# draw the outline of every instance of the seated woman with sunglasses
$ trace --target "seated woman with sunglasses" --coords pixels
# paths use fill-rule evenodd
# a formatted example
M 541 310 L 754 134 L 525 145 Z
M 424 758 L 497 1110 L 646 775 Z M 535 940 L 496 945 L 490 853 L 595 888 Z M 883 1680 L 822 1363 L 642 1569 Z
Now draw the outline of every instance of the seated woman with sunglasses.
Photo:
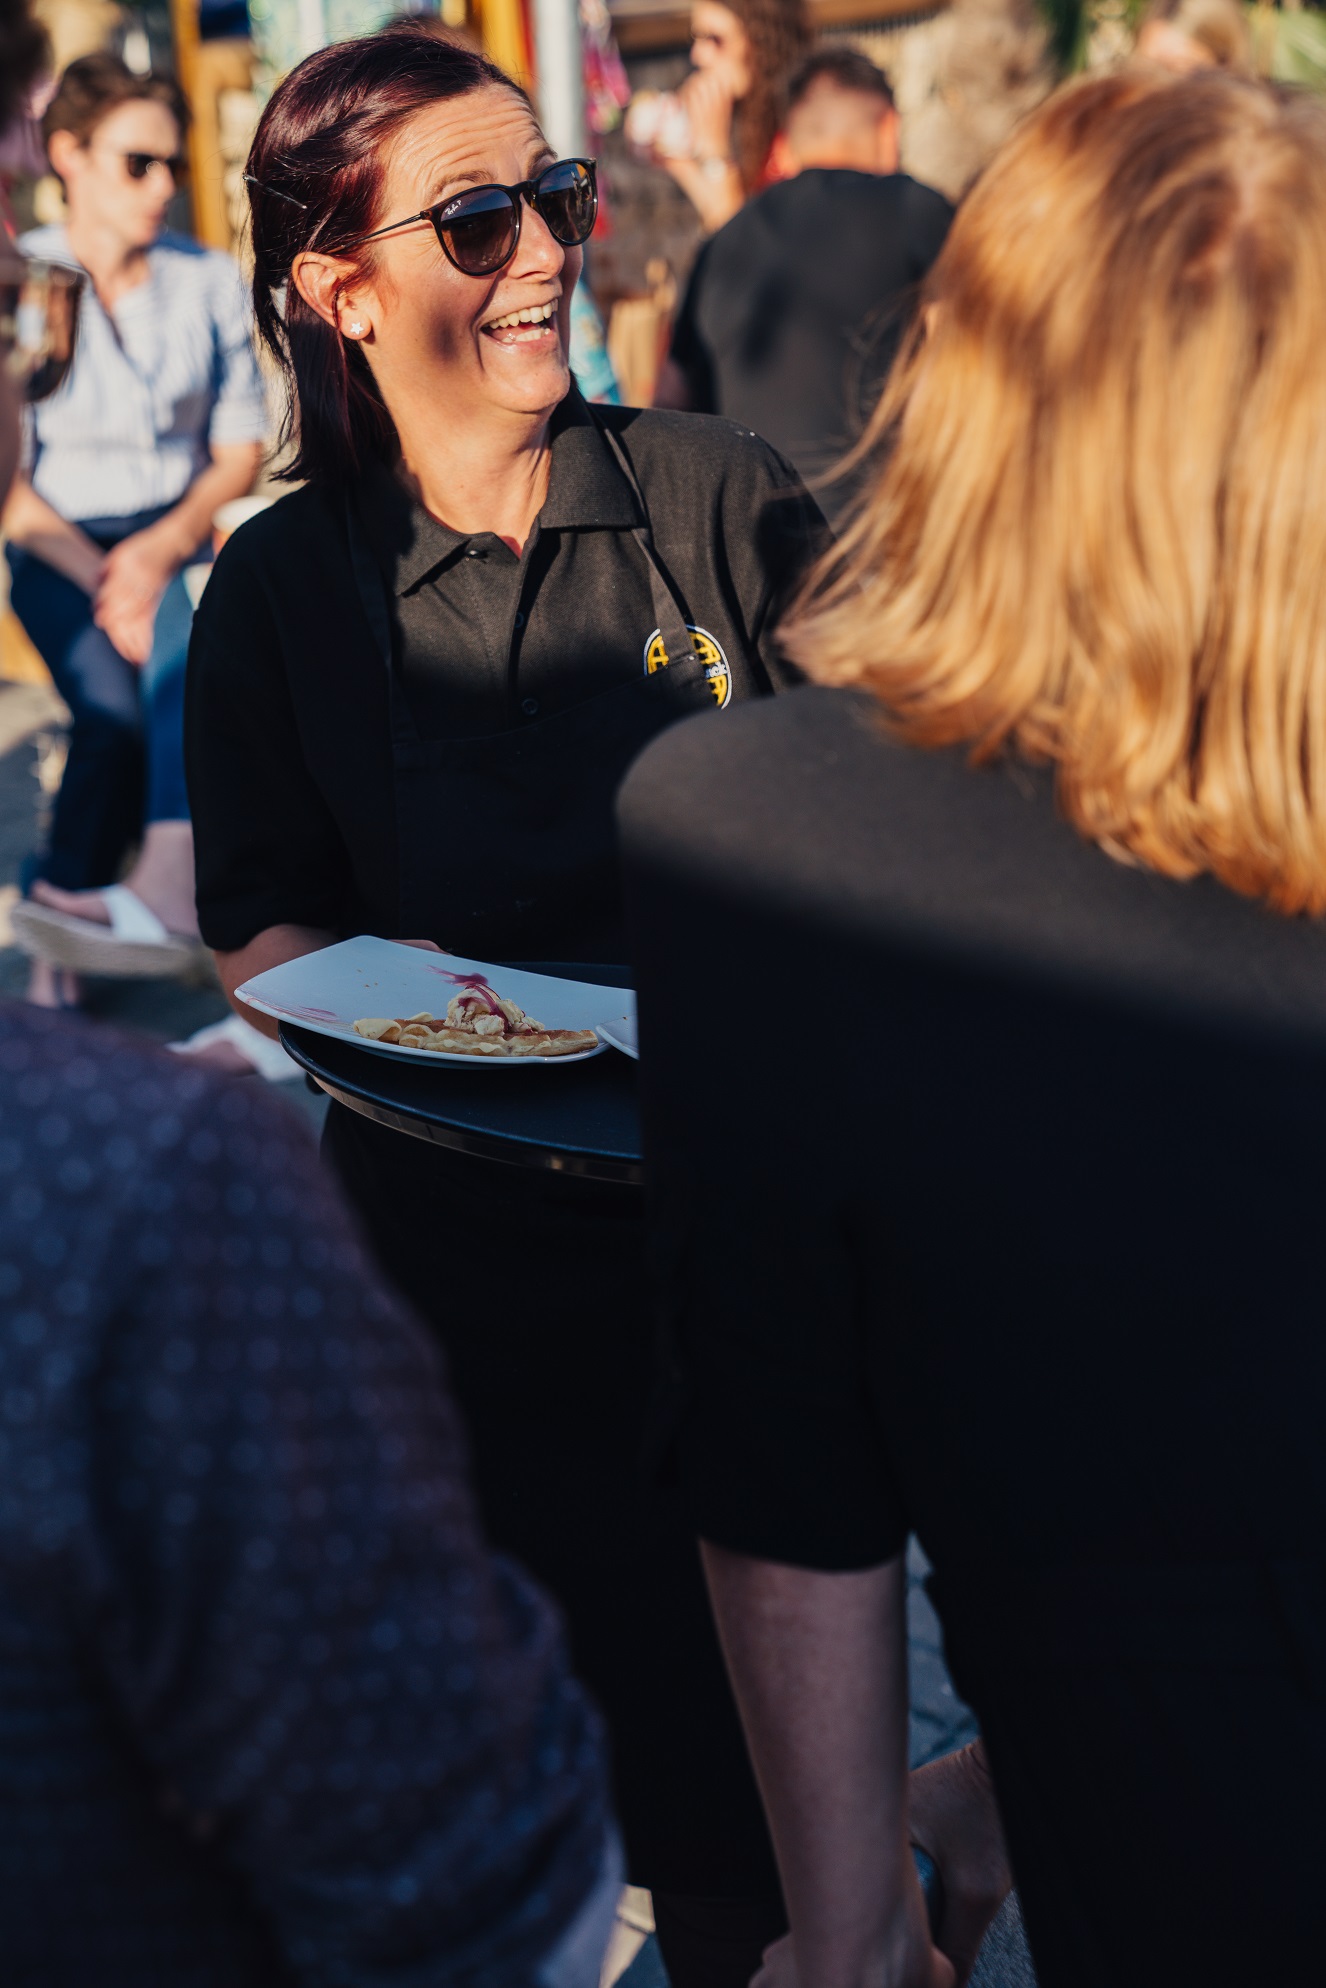
M 194 626 L 186 732 L 202 930 L 229 991 L 251 974 L 361 932 L 434 943 L 482 960 L 622 961 L 612 804 L 618 780 L 646 741 L 689 712 L 716 725 L 781 681 L 769 634 L 785 589 L 805 567 L 822 525 L 791 470 L 749 431 L 709 418 L 586 406 L 567 371 L 569 306 L 597 209 L 593 163 L 553 158 L 524 95 L 481 57 L 408 24 L 313 54 L 283 82 L 266 109 L 249 160 L 258 326 L 294 388 L 303 487 L 240 529 L 223 549 Z M 651 1889 L 673 1982 L 744 1983 L 782 1920 L 776 1875 L 704 1598 L 693 1544 L 636 1489 L 651 1358 L 642 1225 L 632 1190 L 473 1160 L 392 1132 L 332 1104 L 326 1143 L 391 1273 L 442 1333 L 473 1436 L 481 1495 L 492 1536 L 549 1584 L 568 1612 L 577 1664 L 609 1716 L 632 1878 Z
M 183 679 L 192 611 L 180 571 L 206 544 L 217 505 L 250 489 L 260 464 L 267 422 L 240 279 L 231 259 L 162 229 L 180 173 L 187 108 L 177 84 L 163 77 L 133 75 L 117 57 L 95 54 L 68 65 L 42 123 L 50 160 L 64 187 L 68 220 L 23 237 L 26 251 L 87 272 L 79 341 L 70 378 L 29 419 L 27 477 L 19 480 L 4 512 L 14 609 L 73 714 L 68 760 L 45 851 L 30 865 L 29 902 L 15 909 L 15 935 L 35 957 L 32 997 L 57 1005 L 77 993 L 71 970 L 169 972 L 188 965 L 197 949 L 191 837 L 182 767 Z M 141 853 L 126 883 L 113 890 L 127 852 L 141 840 Z

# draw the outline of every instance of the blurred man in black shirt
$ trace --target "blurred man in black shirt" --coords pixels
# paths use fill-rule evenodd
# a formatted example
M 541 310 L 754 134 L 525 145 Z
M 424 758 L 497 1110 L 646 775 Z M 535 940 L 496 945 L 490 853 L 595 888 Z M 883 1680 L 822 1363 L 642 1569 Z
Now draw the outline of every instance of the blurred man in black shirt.
M 782 179 L 753 199 L 701 249 L 675 329 L 671 354 L 657 397 L 659 402 L 723 414 L 753 429 L 780 450 L 807 479 L 820 477 L 857 439 L 894 354 L 916 287 L 941 249 L 953 211 L 944 197 L 898 171 L 898 121 L 889 84 L 880 70 L 853 47 L 825 47 L 810 55 L 791 80 L 787 115 L 771 159 Z M 841 507 L 845 485 L 828 489 L 826 508 Z

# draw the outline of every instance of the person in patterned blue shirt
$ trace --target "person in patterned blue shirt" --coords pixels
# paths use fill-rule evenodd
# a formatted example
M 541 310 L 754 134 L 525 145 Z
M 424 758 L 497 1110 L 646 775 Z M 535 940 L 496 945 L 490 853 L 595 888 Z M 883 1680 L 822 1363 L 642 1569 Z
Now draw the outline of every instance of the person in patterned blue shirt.
M 67 1016 L 0 1003 L 0 1912 L 6 1988 L 290 1988 L 425 1988 L 596 1988 L 622 1868 L 608 1805 L 602 1723 L 569 1671 L 560 1620 L 529 1579 L 485 1546 L 468 1484 L 466 1450 L 434 1341 L 379 1280 L 300 1123 L 263 1091 Z M 13 322 L 0 327 L 0 496 L 14 471 L 19 435 L 5 347 Z M 12 25 L 15 0 L 0 0 L 0 47 Z

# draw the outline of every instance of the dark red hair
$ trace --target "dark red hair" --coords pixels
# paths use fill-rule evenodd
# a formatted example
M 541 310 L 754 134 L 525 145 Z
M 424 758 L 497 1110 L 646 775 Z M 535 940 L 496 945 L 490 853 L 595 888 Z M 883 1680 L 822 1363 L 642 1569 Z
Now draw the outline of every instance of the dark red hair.
M 360 348 L 349 344 L 300 297 L 289 277 L 293 260 L 308 249 L 342 255 L 377 223 L 386 145 L 413 114 L 431 104 L 495 85 L 524 94 L 485 57 L 429 28 L 407 22 L 317 51 L 291 72 L 272 96 L 259 123 L 247 164 L 254 259 L 254 294 L 257 329 L 288 382 L 298 450 L 283 475 L 290 480 L 351 478 L 373 457 L 391 459 L 398 446 L 395 430 Z

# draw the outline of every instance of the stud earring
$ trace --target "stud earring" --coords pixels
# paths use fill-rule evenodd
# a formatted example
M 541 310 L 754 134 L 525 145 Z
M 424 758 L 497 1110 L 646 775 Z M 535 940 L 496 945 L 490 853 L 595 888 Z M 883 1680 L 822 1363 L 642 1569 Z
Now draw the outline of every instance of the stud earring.
M 350 335 L 357 336 L 363 336 L 365 328 L 361 321 L 355 321 L 350 324 L 348 328 Z

